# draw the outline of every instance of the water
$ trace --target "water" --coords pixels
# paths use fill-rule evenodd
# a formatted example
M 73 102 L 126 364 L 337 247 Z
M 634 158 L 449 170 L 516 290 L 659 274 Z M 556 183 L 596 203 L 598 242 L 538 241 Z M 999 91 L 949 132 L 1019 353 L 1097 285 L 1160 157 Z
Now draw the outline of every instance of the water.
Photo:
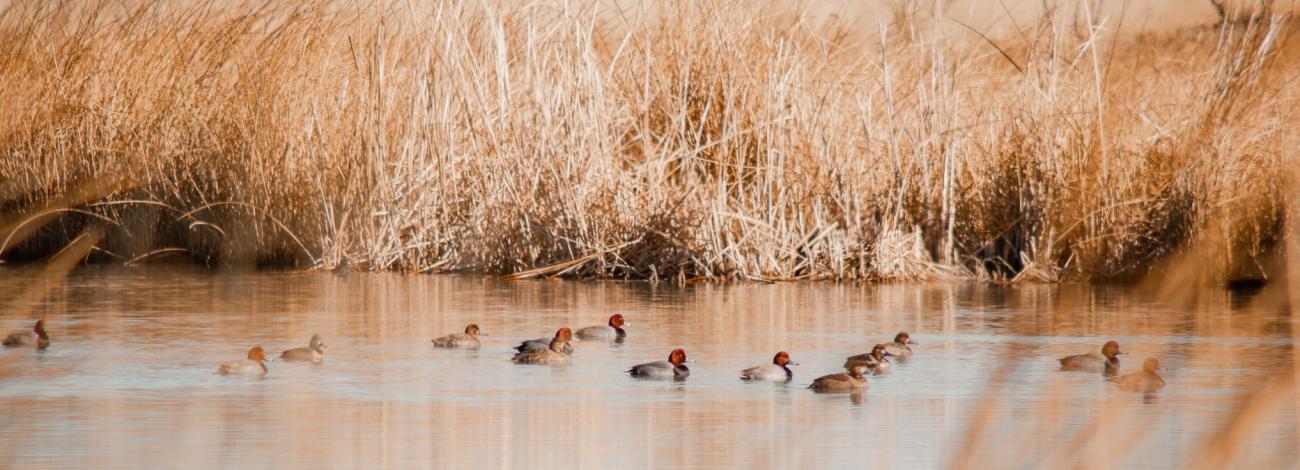
M 1180 305 L 1160 304 L 1144 293 L 1118 288 L 1062 286 L 759 284 L 681 288 L 640 283 L 542 281 L 508 282 L 486 277 L 301 273 L 215 274 L 169 270 L 112 270 L 84 267 L 27 315 L 0 309 L 0 332 L 30 328 L 32 316 L 46 318 L 54 344 L 47 352 L 0 351 L 0 468 L 345 467 L 472 468 L 558 466 L 563 468 L 934 467 L 947 465 L 959 454 L 979 462 L 1042 466 L 1089 462 L 1171 467 L 1192 463 L 1246 395 L 1291 365 L 1291 320 L 1286 311 L 1242 293 L 1212 291 Z M 883 377 L 873 377 L 864 399 L 812 393 L 804 387 L 816 376 L 837 372 L 845 356 L 865 352 L 901 330 L 912 332 L 918 354 Z M 523 366 L 510 363 L 511 346 L 524 339 L 550 335 L 559 327 L 603 324 L 611 312 L 623 312 L 631 324 L 624 344 L 581 342 L 570 367 Z M 1168 388 L 1152 396 L 1120 392 L 1096 374 L 1058 372 L 1056 357 L 1095 350 L 1112 337 L 1123 345 L 1124 372 L 1135 371 L 1145 356 L 1161 356 Z M 217 376 L 216 366 L 260 344 L 272 353 L 303 345 L 316 332 L 330 345 L 323 366 L 273 362 L 264 380 Z M 1293 400 L 1243 443 L 1250 464 L 1294 463 L 1298 453 Z M 687 382 L 634 381 L 623 373 L 629 365 L 663 359 L 679 346 L 695 361 Z M 767 362 L 782 349 L 799 364 L 789 385 L 739 382 L 738 370 Z M 436 350 L 428 341 L 474 322 L 488 334 L 480 351 Z M 962 450 L 969 430 L 982 412 L 989 417 L 973 452 Z M 28 276 L 0 270 L 0 291 L 16 292 Z

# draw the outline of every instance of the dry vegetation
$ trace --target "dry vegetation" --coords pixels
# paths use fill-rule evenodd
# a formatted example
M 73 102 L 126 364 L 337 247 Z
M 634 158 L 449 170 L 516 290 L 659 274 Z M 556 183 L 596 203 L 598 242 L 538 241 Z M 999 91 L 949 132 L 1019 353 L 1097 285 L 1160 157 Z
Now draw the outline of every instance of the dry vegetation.
M 1283 9 L 1245 8 L 1217 24 L 1211 8 L 1203 25 L 1171 32 L 1139 32 L 1121 16 L 1097 17 L 1070 1 L 997 34 L 956 26 L 927 2 L 898 2 L 892 20 L 851 22 L 750 2 L 656 2 L 657 12 L 571 2 L 390 2 L 379 6 L 320 0 L 308 2 L 8 2 L 0 13 L 0 254 L 11 262 L 48 257 L 92 225 L 106 228 L 93 259 L 134 264 L 180 255 L 208 264 L 331 267 L 344 260 L 368 269 L 687 279 L 914 279 L 952 276 L 992 279 L 1129 278 L 1164 269 L 1171 259 L 1193 256 L 1207 281 L 1272 278 L 1286 228 L 1288 177 L 1298 147 L 1295 26 Z

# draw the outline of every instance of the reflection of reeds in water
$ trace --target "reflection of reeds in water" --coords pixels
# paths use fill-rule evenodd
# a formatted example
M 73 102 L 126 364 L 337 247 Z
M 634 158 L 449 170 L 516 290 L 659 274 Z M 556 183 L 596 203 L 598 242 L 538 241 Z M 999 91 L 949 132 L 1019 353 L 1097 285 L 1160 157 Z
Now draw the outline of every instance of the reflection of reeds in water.
M 1214 26 L 1209 6 L 1204 26 L 1172 32 L 1142 33 L 1122 18 L 1096 18 L 1062 5 L 1004 35 L 953 26 L 944 13 L 906 7 L 881 25 L 774 12 L 774 6 L 743 2 L 646 3 L 662 11 L 614 11 L 599 3 L 381 2 L 377 5 L 342 2 L 45 2 L 15 1 L 0 18 L 0 214 L 41 214 L 7 256 L 26 260 L 55 251 L 87 224 L 112 219 L 97 257 L 125 262 L 181 253 L 203 262 L 330 267 L 347 258 L 362 269 L 458 270 L 545 275 L 771 279 L 904 279 L 963 276 L 1055 280 L 1065 275 L 1112 277 L 1140 274 L 1188 246 L 1204 247 L 1215 277 L 1264 277 L 1283 221 L 1280 170 L 1298 132 L 1286 120 L 1298 101 L 1285 72 L 1295 65 L 1290 21 L 1280 16 Z M 107 174 L 129 182 L 86 198 L 76 194 Z

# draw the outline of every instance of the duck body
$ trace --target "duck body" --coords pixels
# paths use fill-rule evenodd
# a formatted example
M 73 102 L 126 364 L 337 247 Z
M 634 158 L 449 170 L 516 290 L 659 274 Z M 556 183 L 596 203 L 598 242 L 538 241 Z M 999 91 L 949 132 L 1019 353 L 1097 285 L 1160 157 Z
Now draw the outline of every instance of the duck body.
M 631 367 L 627 371 L 631 376 L 640 378 L 664 380 L 668 379 L 675 380 L 684 380 L 689 376 L 690 372 L 689 368 L 685 366 L 686 358 L 684 351 L 680 349 L 676 349 L 670 353 L 669 360 L 665 361 L 658 361 L 636 365 Z
M 561 328 L 545 349 L 526 349 L 519 352 L 512 358 L 512 362 L 519 364 L 544 365 L 558 365 L 570 363 L 570 354 L 564 350 L 573 337 L 570 328 Z
M 868 383 L 863 374 L 866 370 L 866 366 L 859 365 L 852 368 L 850 372 L 833 374 L 820 377 L 813 381 L 809 388 L 817 392 L 824 393 L 862 392 L 868 388 Z
M 267 374 L 268 370 L 265 365 L 265 353 L 261 347 L 255 347 L 249 351 L 246 359 L 223 363 L 219 366 L 218 373 L 222 375 L 263 376 Z
M 1094 352 L 1086 354 L 1068 356 L 1060 359 L 1061 370 L 1070 371 L 1101 372 L 1106 371 L 1117 371 L 1120 364 L 1117 355 L 1121 354 L 1117 342 L 1109 341 L 1103 347 L 1101 353 Z
M 788 353 L 781 351 L 775 356 L 772 363 L 751 367 L 741 371 L 740 376 L 741 380 L 771 381 L 774 382 L 786 382 L 792 379 L 793 373 L 787 366 L 791 364 L 798 365 L 790 362 Z
M 910 335 L 905 332 L 900 332 L 895 338 L 893 342 L 884 344 L 885 348 L 884 351 L 892 356 L 900 358 L 907 358 L 912 356 L 913 352 L 909 345 L 918 344 L 910 340 Z
M 773 364 L 765 364 L 741 370 L 740 378 L 744 380 L 768 381 L 779 382 L 786 382 L 792 379 L 792 371 L 786 367 L 780 366 Z
M 22 331 L 13 333 L 7 336 L 0 344 L 6 347 L 34 347 L 42 350 L 48 348 L 50 344 L 50 339 L 45 329 L 43 320 L 38 320 L 31 331 Z
M 222 363 L 219 368 L 218 373 L 223 375 L 261 376 L 267 374 L 268 371 L 264 363 L 247 359 L 240 360 Z
M 546 350 L 550 348 L 550 338 L 536 338 L 538 339 L 527 340 L 521 343 L 514 348 L 517 352 L 521 353 L 538 350 Z M 562 347 L 562 352 L 572 355 L 573 351 L 572 344 L 566 343 Z
M 479 349 L 481 346 L 481 341 L 476 337 L 463 333 L 455 333 L 438 338 L 432 340 L 434 347 L 447 348 Z
M 563 351 L 557 351 L 550 349 L 535 349 L 517 353 L 511 360 L 518 364 L 545 365 L 557 365 L 569 363 L 571 356 Z
M 690 372 L 686 366 L 673 364 L 667 361 L 657 361 L 636 365 L 631 367 L 628 371 L 631 376 L 652 379 L 683 379 L 689 376 Z
M 433 339 L 432 342 L 434 347 L 445 348 L 479 349 L 481 346 L 481 342 L 478 337 L 479 333 L 479 327 L 475 324 L 469 324 L 463 333 L 456 333 Z
M 1092 353 L 1068 356 L 1059 360 L 1062 370 L 1069 371 L 1101 372 L 1107 369 L 1114 369 L 1119 367 L 1118 360 L 1109 360 L 1100 354 Z
M 621 314 L 616 314 L 610 317 L 607 325 L 601 325 L 585 327 L 580 329 L 576 332 L 577 337 L 584 340 L 620 340 L 626 337 L 627 333 L 623 328 L 626 324 Z
M 621 328 L 616 328 L 604 325 L 584 327 L 578 330 L 576 334 L 580 339 L 587 340 L 611 340 L 622 339 L 626 337 L 626 331 Z
M 1158 372 L 1159 364 L 1157 359 L 1153 358 L 1148 358 L 1144 363 L 1142 371 L 1123 375 L 1115 379 L 1116 384 L 1122 391 L 1134 392 L 1153 393 L 1165 388 L 1165 382 Z
M 323 362 L 324 350 L 326 346 L 319 335 L 313 335 L 310 340 L 308 346 L 290 349 L 283 352 L 279 357 L 281 360 L 299 362 L 307 362 L 318 363 Z
M 887 352 L 888 347 L 886 344 L 879 344 L 874 346 L 872 352 L 853 356 L 847 358 L 843 366 L 847 370 L 851 370 L 855 367 L 860 365 L 866 367 L 866 372 L 875 375 L 879 375 L 883 374 L 889 370 L 891 366 L 891 362 L 886 358 L 891 354 Z

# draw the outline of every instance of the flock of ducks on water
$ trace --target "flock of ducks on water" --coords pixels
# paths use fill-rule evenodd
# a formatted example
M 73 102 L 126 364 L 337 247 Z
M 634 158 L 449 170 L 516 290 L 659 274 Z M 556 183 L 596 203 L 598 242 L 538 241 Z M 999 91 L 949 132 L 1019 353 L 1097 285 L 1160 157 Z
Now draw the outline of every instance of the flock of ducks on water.
M 860 392 L 869 387 L 865 375 L 881 375 L 891 368 L 889 357 L 907 358 L 914 354 L 910 346 L 916 344 L 907 332 L 899 332 L 891 343 L 876 344 L 869 353 L 848 357 L 843 365 L 847 372 L 822 376 L 813 381 L 809 388 L 818 392 Z M 1156 358 L 1145 359 L 1142 371 L 1118 376 L 1120 351 L 1117 341 L 1108 341 L 1099 352 L 1069 356 L 1059 360 L 1062 370 L 1071 371 L 1100 372 L 1112 378 L 1120 390 L 1151 393 L 1162 389 L 1165 383 L 1158 373 L 1159 363 Z M 553 337 L 528 340 L 517 345 L 512 361 L 517 364 L 552 365 L 569 364 L 573 351 L 571 342 L 576 342 L 574 332 L 566 327 L 559 329 Z M 631 375 L 639 378 L 683 380 L 690 375 L 685 350 L 673 349 L 666 360 L 634 365 L 626 371 Z M 776 354 L 771 363 L 740 370 L 740 380 L 787 382 L 794 378 L 789 366 L 797 365 L 784 350 Z M 265 350 L 258 346 L 250 350 L 245 359 L 222 363 L 217 372 L 223 375 L 261 376 L 267 373 Z M 622 314 L 612 315 L 607 324 L 580 328 L 575 335 L 579 340 L 596 341 L 621 341 L 628 335 L 623 327 L 627 325 Z M 33 347 L 44 350 L 50 346 L 50 339 L 43 320 L 38 320 L 31 331 L 14 332 L 2 341 L 4 347 Z M 433 339 L 432 345 L 439 348 L 477 349 L 481 346 L 479 325 L 469 324 L 464 331 Z M 321 363 L 326 345 L 319 335 L 313 335 L 306 347 L 293 348 L 282 352 L 278 359 L 285 361 Z

